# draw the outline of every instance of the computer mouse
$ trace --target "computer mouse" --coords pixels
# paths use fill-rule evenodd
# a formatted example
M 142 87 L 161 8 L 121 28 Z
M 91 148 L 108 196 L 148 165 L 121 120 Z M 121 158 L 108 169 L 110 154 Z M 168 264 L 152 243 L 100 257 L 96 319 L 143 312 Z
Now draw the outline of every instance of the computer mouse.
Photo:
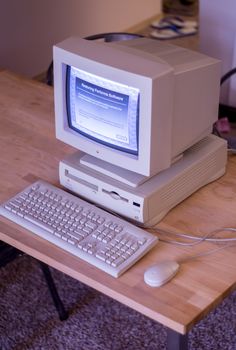
M 166 260 L 149 267 L 145 272 L 144 275 L 144 279 L 145 283 L 153 287 L 159 287 L 163 285 L 169 281 L 175 276 L 178 271 L 180 266 L 178 262 L 170 260 Z

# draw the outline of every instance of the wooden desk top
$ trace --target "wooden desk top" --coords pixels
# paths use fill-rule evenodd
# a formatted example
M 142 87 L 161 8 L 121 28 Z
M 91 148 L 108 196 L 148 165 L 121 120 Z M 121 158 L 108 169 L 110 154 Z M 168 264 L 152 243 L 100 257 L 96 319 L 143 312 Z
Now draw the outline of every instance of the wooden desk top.
M 143 275 L 146 268 L 155 262 L 170 258 L 177 259 L 210 249 L 216 246 L 207 242 L 191 248 L 178 247 L 164 243 L 160 243 L 133 267 L 118 279 L 112 277 L 90 265 L 33 235 L 1 217 L 0 224 L 0 239 L 45 262 L 54 267 L 146 315 L 180 333 L 184 334 L 236 287 L 236 265 L 235 261 L 236 247 L 231 247 L 206 257 L 183 264 L 177 276 L 169 283 L 160 288 L 152 288 L 146 285 L 143 280 Z M 39 177 L 59 186 L 58 173 L 58 161 L 73 150 L 56 139 L 54 133 L 54 119 L 53 92 L 51 88 L 41 83 L 24 79 L 6 71 L 1 71 L 0 76 L 0 201 L 1 203 Z M 160 227 L 189 232 L 200 235 L 223 226 L 236 226 L 235 212 L 236 208 L 236 158 L 230 156 L 227 173 L 222 178 L 200 190 L 171 211 L 159 225 Z

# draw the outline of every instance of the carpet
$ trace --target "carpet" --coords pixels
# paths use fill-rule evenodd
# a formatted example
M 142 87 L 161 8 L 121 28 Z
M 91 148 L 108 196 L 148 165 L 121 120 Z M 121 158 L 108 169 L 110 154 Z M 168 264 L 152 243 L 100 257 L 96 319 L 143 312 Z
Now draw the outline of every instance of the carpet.
M 148 318 L 58 271 L 51 269 L 54 280 L 61 298 L 70 315 L 66 321 L 60 321 L 39 266 L 36 260 L 28 256 L 21 256 L 0 270 L 0 350 L 7 350 L 141 350 L 166 350 L 166 328 Z M 189 334 L 190 350 L 236 350 L 236 292 L 235 292 L 196 326 Z

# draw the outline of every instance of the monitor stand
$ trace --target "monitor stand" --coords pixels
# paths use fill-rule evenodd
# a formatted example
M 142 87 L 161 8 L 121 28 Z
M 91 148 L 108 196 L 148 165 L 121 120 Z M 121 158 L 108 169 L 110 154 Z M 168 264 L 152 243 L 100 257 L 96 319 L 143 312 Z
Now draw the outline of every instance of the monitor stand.
M 144 176 L 128 170 L 109 163 L 101 160 L 92 156 L 85 154 L 80 158 L 80 163 L 83 165 L 88 167 L 102 174 L 112 178 L 118 181 L 128 185 L 132 187 L 137 187 L 143 183 L 148 180 L 148 177 Z
M 227 143 L 222 139 L 214 135 L 210 135 L 199 142 L 188 150 L 184 152 L 182 159 L 173 164 L 171 167 L 152 177 L 136 187 L 130 186 L 119 181 L 107 175 L 102 174 L 95 169 L 81 163 L 80 160 L 84 154 L 80 152 L 70 155 L 65 159 L 60 162 L 60 183 L 65 187 L 74 193 L 104 208 L 119 214 L 146 227 L 150 226 L 158 222 L 174 207 L 203 186 L 215 180 L 224 174 L 227 160 Z

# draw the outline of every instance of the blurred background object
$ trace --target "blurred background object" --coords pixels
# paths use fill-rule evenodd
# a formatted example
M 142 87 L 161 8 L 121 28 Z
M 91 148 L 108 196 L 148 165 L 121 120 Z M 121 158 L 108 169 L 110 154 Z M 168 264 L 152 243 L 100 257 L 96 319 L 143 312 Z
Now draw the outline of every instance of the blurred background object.
M 186 16 L 197 16 L 198 12 L 198 0 L 163 0 L 162 8 L 164 13 L 169 13 Z

